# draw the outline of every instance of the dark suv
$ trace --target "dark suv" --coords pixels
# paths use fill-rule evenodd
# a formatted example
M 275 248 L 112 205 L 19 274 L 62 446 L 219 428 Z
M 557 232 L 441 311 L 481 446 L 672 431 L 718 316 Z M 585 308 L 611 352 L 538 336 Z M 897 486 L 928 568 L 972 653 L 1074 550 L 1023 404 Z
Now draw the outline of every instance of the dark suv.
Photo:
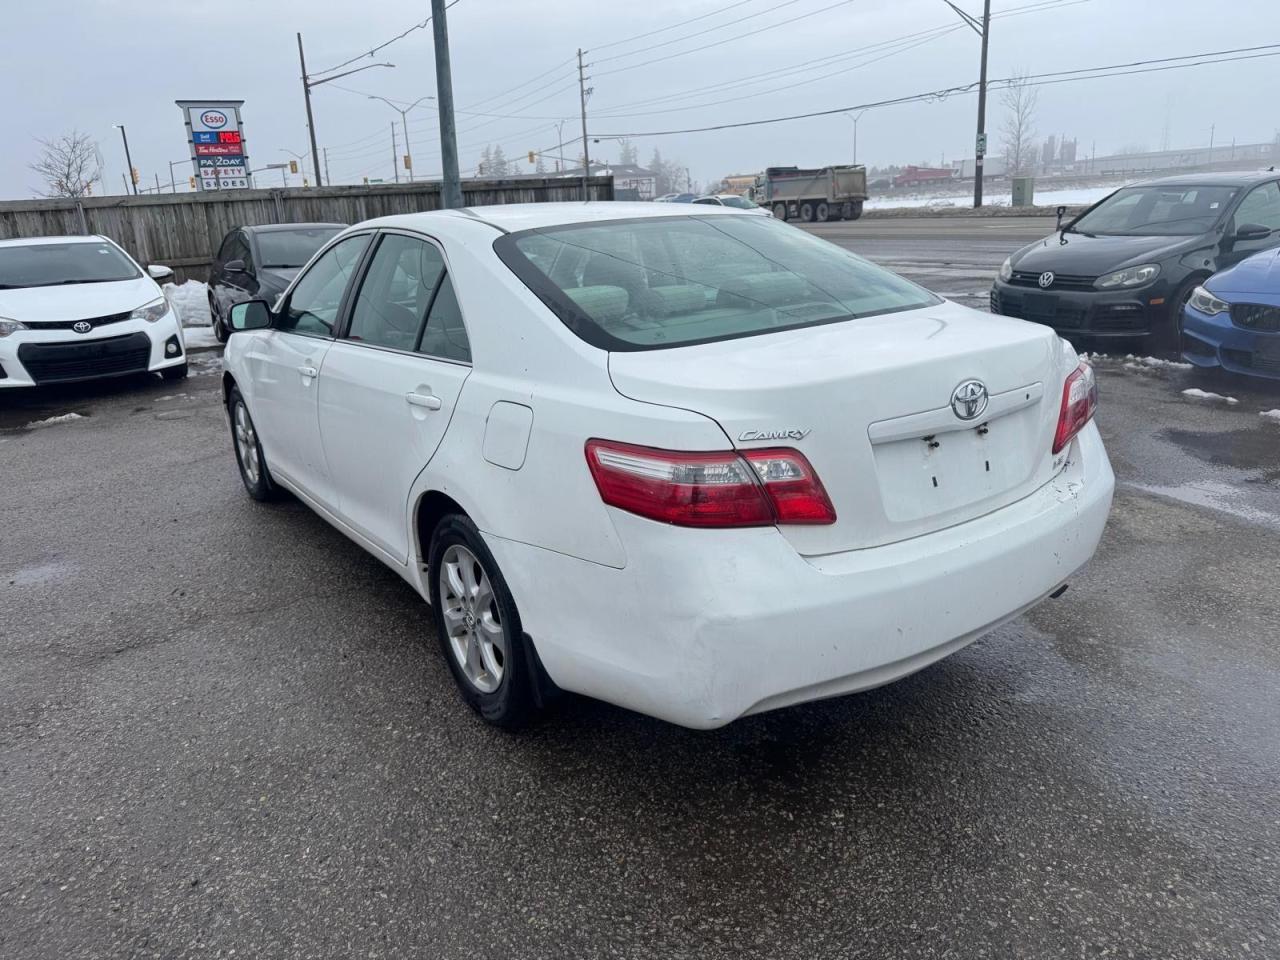
M 1198 284 L 1217 271 L 1230 266 L 1259 251 L 1280 244 L 1280 174 L 1270 171 L 1263 173 L 1216 173 L 1164 178 L 1122 188 L 1096 204 L 1049 237 L 1020 249 L 1005 261 L 990 294 L 991 312 L 1049 325 L 1068 338 L 1152 337 L 1162 349 L 1177 350 L 1183 308 Z
M 226 340 L 226 324 L 230 309 L 234 304 L 252 299 L 263 299 L 272 303 L 319 248 L 346 225 L 330 223 L 299 223 L 236 227 L 228 232 L 223 240 L 210 270 L 208 281 L 208 299 L 215 334 L 220 341 Z

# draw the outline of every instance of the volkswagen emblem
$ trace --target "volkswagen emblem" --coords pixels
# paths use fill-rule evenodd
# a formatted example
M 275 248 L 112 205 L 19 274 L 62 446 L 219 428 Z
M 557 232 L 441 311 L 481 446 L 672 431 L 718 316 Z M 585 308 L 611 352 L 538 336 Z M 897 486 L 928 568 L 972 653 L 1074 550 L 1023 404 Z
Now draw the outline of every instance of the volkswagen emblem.
M 1053 284 L 1055 277 L 1054 273 L 1050 271 L 1046 271 L 1039 276 L 1038 281 L 1038 285 L 1042 288 L 1048 288 Z
M 86 334 L 92 330 L 92 324 L 87 321 L 83 320 L 75 323 L 72 328 L 76 332 L 80 334 Z
M 958 418 L 965 421 L 974 420 L 984 412 L 988 404 L 988 393 L 984 384 L 977 380 L 966 380 L 956 387 L 952 394 L 951 407 Z

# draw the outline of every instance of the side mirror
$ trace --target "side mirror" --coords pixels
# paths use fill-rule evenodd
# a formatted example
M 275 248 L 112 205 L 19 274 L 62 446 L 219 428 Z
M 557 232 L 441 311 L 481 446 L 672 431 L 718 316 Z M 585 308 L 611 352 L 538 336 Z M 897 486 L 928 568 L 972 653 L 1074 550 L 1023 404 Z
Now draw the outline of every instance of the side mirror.
M 152 264 L 147 267 L 147 272 L 150 277 L 158 283 L 173 282 L 175 274 L 172 268 L 158 264 Z
M 1269 228 L 1263 225 L 1255 223 L 1247 223 L 1239 226 L 1232 238 L 1235 241 L 1251 241 L 1264 239 L 1270 236 L 1273 231 Z
M 1067 211 L 1067 207 L 1065 205 L 1061 205 L 1056 208 L 1056 216 L 1057 220 L 1056 229 L 1061 230 L 1063 219 Z
M 246 265 L 244 259 L 234 259 L 225 263 L 223 267 L 225 273 L 244 273 Z
M 270 309 L 266 301 L 262 300 L 249 300 L 232 306 L 229 317 L 231 331 L 235 332 L 269 328 L 272 320 Z

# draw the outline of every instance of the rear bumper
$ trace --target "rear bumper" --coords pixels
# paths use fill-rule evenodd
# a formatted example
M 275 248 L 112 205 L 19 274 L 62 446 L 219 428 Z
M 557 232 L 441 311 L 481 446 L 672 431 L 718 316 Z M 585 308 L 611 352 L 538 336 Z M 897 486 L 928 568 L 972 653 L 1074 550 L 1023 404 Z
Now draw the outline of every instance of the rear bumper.
M 185 343 L 175 312 L 171 311 L 153 324 L 139 319 L 103 326 L 85 336 L 64 330 L 40 330 L 20 331 L 0 340 L 0 389 L 84 381 L 158 371 L 187 362 Z M 167 344 L 176 344 L 177 353 L 169 354 Z
M 997 280 L 990 291 L 990 309 L 992 313 L 1019 318 L 1046 325 L 1068 338 L 1073 335 L 1103 338 L 1140 337 L 1151 335 L 1166 328 L 1170 319 L 1168 303 L 1150 304 L 1151 299 L 1160 300 L 1170 295 L 1159 282 L 1135 291 L 1109 292 L 1078 290 L 1042 291 Z
M 995 513 L 943 531 L 891 545 L 808 559 L 800 556 L 774 528 L 716 531 L 667 527 L 616 510 L 613 517 L 628 554 L 625 568 L 610 568 L 486 534 L 548 673 L 559 686 L 689 727 L 714 728 L 748 714 L 881 685 L 932 664 L 1045 598 L 1093 555 L 1105 524 L 1115 480 L 1094 424 L 1076 439 L 1065 471 L 1036 493 Z
M 1280 333 L 1259 332 L 1240 328 L 1234 325 L 1226 313 L 1210 316 L 1188 307 L 1184 312 L 1182 351 L 1184 360 L 1202 368 L 1221 368 L 1235 373 L 1271 379 L 1280 379 Z

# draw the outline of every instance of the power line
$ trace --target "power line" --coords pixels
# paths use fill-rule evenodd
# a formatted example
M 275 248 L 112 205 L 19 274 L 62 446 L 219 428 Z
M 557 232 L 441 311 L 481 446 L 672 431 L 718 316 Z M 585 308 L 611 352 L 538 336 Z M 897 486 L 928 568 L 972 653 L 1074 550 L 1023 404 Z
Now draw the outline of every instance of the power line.
M 1280 56 L 1280 43 L 1263 46 L 1195 54 L 1149 61 L 1141 61 L 1036 75 L 1024 78 L 1006 78 L 990 81 L 989 86 L 1008 86 L 1014 82 L 1027 82 L 1032 86 L 1037 86 L 1139 73 L 1155 72 L 1243 60 Z M 954 95 L 974 92 L 977 82 L 906 96 L 760 120 L 743 121 L 674 130 L 597 134 L 600 139 L 632 138 L 676 135 L 732 129 L 826 116 L 863 109 L 870 109 L 923 101 L 940 101 Z M 1198 62 L 1147 67 L 1148 64 L 1167 64 L 1171 61 L 1194 60 Z M 1225 55 L 1251 53 L 1249 57 Z M 1257 50 L 1272 50 L 1270 53 L 1252 53 Z M 1061 79 L 1042 79 L 1056 76 Z
M 733 24 L 719 24 L 673 39 L 664 41 L 631 51 L 593 60 L 592 65 L 600 64 L 640 54 L 652 50 L 687 41 L 702 35 L 724 29 L 727 26 L 735 26 L 740 23 L 763 16 L 802 1 L 803 0 L 783 0 L 783 1 L 761 11 L 740 18 Z
M 411 26 L 395 36 L 373 47 L 368 51 L 329 68 L 313 72 L 311 76 L 318 76 L 325 73 L 329 73 L 356 62 L 366 57 L 371 57 L 383 49 L 414 32 L 421 29 L 425 29 L 431 22 L 432 18 L 428 16 L 424 21 Z M 450 0 L 445 7 L 446 11 L 456 5 L 461 0 Z
M 585 52 L 605 49 L 642 39 L 711 17 L 723 12 L 748 4 L 757 0 L 736 0 L 738 1 L 692 18 L 623 39 L 596 46 Z

